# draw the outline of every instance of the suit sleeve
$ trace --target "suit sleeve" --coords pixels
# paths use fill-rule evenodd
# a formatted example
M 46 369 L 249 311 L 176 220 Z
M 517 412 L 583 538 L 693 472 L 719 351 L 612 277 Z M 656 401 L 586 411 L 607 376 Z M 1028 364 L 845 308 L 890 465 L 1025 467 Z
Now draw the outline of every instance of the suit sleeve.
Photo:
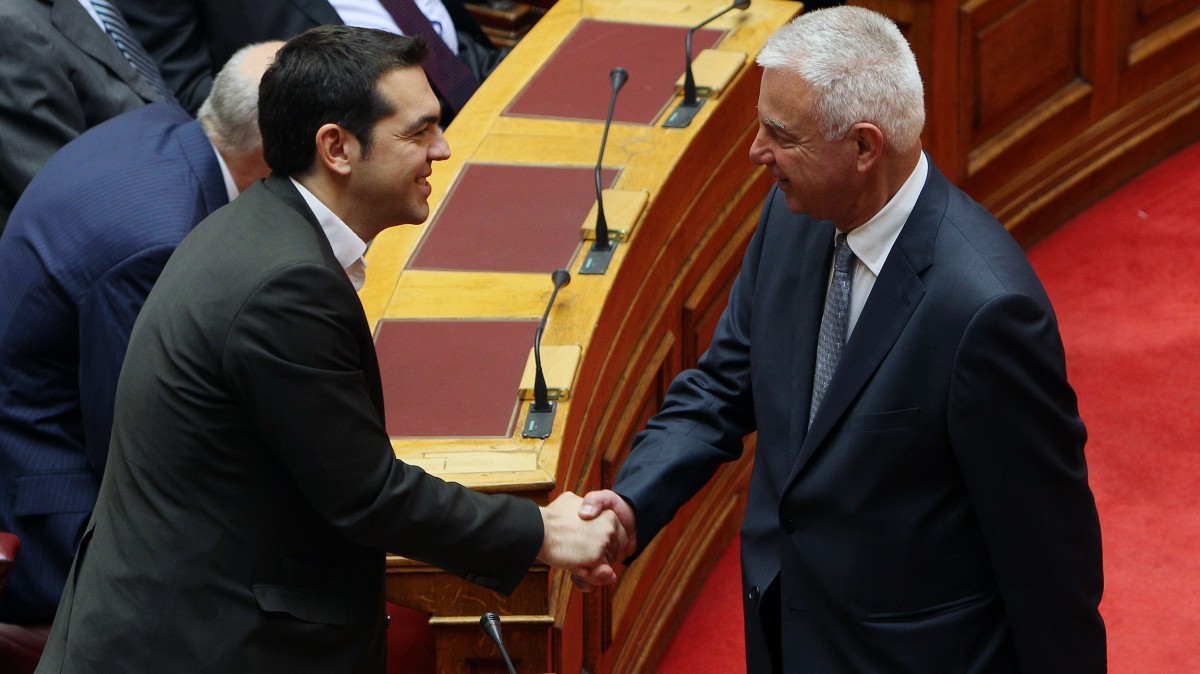
M 484 495 L 434 477 L 396 458 L 370 391 L 378 385 L 363 368 L 375 356 L 361 352 L 373 346 L 355 336 L 356 325 L 365 334 L 360 303 L 345 277 L 320 264 L 297 264 L 274 275 L 248 299 L 236 318 L 226 342 L 224 368 L 235 395 L 262 436 L 263 442 L 284 466 L 314 509 L 352 541 L 433 564 L 492 589 L 511 593 L 534 560 L 543 540 L 541 516 L 533 502 L 513 497 Z
M 0 179 L 4 191 L 14 199 L 23 192 L 34 176 L 58 149 L 82 133 L 86 127 L 85 117 L 66 67 L 66 55 L 61 54 L 51 39 L 35 24 L 16 12 L 0 11 L 0 74 L 0 148 Z
M 190 114 L 195 115 L 211 89 L 217 66 L 213 61 L 206 37 L 199 3 L 195 0 L 115 0 L 135 36 L 157 63 L 163 78 L 180 103 Z
M 1067 381 L 1062 346 L 1055 320 L 1045 307 L 1024 295 L 1006 295 L 993 300 L 979 311 L 967 329 L 957 355 L 949 405 L 949 431 L 989 552 L 1023 673 L 1104 672 L 1106 656 L 1104 626 L 1097 609 L 1102 590 L 1100 531 L 1096 507 L 1088 483 L 1083 447 L 1087 435 L 1078 414 L 1075 395 Z
M 703 487 L 723 463 L 738 459 L 742 455 L 744 437 L 755 430 L 750 358 L 752 309 L 757 272 L 771 199 L 769 197 L 757 229 L 744 256 L 742 267 L 733 285 L 728 303 L 719 321 L 709 348 L 701 358 L 696 368 L 685 370 L 676 377 L 668 389 L 662 408 L 636 437 L 633 446 L 616 479 L 613 490 L 629 500 L 635 510 L 639 548 L 644 548 L 686 502 Z
M 81 409 L 84 425 L 85 448 L 90 466 L 98 476 L 103 476 L 112 428 L 116 387 L 134 323 L 147 296 L 175 247 L 164 245 L 145 250 L 125 260 L 96 280 L 79 303 L 79 378 Z

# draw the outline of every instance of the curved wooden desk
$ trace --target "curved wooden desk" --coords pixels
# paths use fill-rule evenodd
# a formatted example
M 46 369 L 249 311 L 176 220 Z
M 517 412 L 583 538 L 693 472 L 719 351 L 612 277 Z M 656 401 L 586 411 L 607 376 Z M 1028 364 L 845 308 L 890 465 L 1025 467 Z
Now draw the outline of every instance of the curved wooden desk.
M 704 105 L 688 129 L 665 129 L 660 123 L 679 100 L 670 86 L 683 69 L 683 32 L 729 4 L 723 1 L 645 0 L 560 0 L 491 76 L 447 131 L 453 157 L 434 166 L 431 220 L 425 226 L 395 228 L 378 237 L 368 254 L 369 276 L 360 298 L 376 331 L 395 451 L 403 460 L 482 491 L 518 493 L 543 503 L 565 488 L 579 493 L 610 484 L 633 436 L 659 404 L 671 378 L 707 345 L 771 180 L 746 157 L 755 129 L 759 71 L 752 61 L 768 35 L 799 12 L 799 3 L 756 0 L 747 11 L 729 13 L 696 35 L 695 51 L 717 39 L 716 49 L 747 56 L 720 94 Z M 502 614 L 505 641 L 521 672 L 650 671 L 712 563 L 738 527 L 750 461 L 730 465 L 610 590 L 585 595 L 573 590 L 567 575 L 536 567 L 512 597 L 503 597 L 433 568 L 397 557 L 389 558 L 388 600 L 429 613 L 436 631 L 439 672 L 502 671 L 498 654 L 476 623 L 483 612 Z M 550 271 L 566 266 L 574 278 L 559 294 L 542 340 L 543 352 L 562 346 L 578 354 L 578 362 L 569 359 L 551 435 L 545 440 L 523 439 L 520 432 L 527 405 L 518 399 L 520 375 L 552 287 Z M 633 226 L 605 275 L 581 276 L 582 233 L 594 200 L 594 169 L 610 90 L 607 72 L 619 64 L 630 71 L 607 142 L 604 180 L 618 191 L 605 205 L 611 222 L 627 211 Z M 574 58 L 567 48 L 579 50 L 593 75 L 547 78 L 540 96 L 552 109 L 526 105 L 539 79 L 557 60 Z M 636 33 L 646 44 L 620 42 Z

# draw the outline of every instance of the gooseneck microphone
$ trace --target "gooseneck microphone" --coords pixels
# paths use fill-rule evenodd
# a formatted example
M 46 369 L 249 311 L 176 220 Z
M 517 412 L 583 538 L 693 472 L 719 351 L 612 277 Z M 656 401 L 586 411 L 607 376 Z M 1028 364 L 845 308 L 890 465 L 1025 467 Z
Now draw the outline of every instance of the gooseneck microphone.
M 547 386 L 540 356 L 540 344 L 543 332 L 548 321 L 549 314 L 559 290 L 570 283 L 570 273 L 565 269 L 556 269 L 551 275 L 554 287 L 542 318 L 535 332 L 534 345 L 535 370 L 534 393 L 534 400 L 530 408 L 530 412 L 550 412 L 552 408 L 549 399 Z
M 699 24 L 689 29 L 686 34 L 685 43 L 685 68 L 684 97 L 681 105 L 695 107 L 699 104 L 692 64 L 693 59 L 692 50 L 693 33 L 733 9 L 744 10 L 750 6 L 750 0 L 735 0 L 732 5 L 723 9 Z
M 597 218 L 595 228 L 595 238 L 593 250 L 598 251 L 610 251 L 613 246 L 609 238 L 608 229 L 603 207 L 602 186 L 602 163 L 608 134 L 613 117 L 618 93 L 628 78 L 627 70 L 617 66 L 610 73 L 610 78 L 612 89 L 609 108 L 606 117 L 598 159 L 595 168 L 595 180 L 597 203 Z
M 534 399 L 529 405 L 525 423 L 522 430 L 522 437 L 543 439 L 548 437 L 553 426 L 556 404 L 550 401 L 540 354 L 540 343 L 551 310 L 559 290 L 570 283 L 570 273 L 565 269 L 558 269 L 550 274 L 554 287 L 544 313 L 535 332 L 533 349 L 535 369 L 533 390 Z
M 497 646 L 502 656 L 507 669 L 510 674 L 516 674 L 516 671 L 503 643 L 500 630 L 500 617 L 495 613 L 488 612 L 481 616 L 480 625 L 483 630 Z

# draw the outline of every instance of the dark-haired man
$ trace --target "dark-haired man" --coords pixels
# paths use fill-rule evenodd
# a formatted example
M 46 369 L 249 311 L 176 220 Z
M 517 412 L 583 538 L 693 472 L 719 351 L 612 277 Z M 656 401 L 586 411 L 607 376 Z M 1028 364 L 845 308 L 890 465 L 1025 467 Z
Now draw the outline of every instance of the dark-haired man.
M 592 566 L 625 542 L 614 517 L 584 523 L 575 514 L 581 499 L 567 493 L 543 509 L 522 498 L 482 495 L 438 479 L 396 459 L 384 428 L 380 380 L 371 335 L 355 290 L 362 278 L 365 244 L 386 227 L 425 220 L 432 163 L 450 156 L 438 124 L 439 106 L 420 69 L 422 42 L 374 30 L 326 26 L 299 35 L 280 49 L 260 88 L 260 118 L 265 158 L 275 173 L 199 224 L 172 256 L 139 316 L 119 382 L 109 463 L 93 519 L 85 532 L 39 672 L 382 672 L 384 667 L 384 549 L 437 565 L 487 587 L 510 593 L 535 559 L 560 567 Z

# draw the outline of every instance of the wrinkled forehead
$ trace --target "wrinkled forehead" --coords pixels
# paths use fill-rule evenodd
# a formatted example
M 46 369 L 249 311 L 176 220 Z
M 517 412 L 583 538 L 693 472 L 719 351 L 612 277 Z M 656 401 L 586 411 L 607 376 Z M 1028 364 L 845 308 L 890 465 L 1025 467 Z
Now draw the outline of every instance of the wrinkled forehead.
M 775 128 L 790 128 L 810 122 L 812 118 L 811 109 L 813 102 L 813 90 L 799 75 L 787 70 L 774 68 L 766 68 L 763 74 L 758 105 L 758 114 L 761 122 Z

